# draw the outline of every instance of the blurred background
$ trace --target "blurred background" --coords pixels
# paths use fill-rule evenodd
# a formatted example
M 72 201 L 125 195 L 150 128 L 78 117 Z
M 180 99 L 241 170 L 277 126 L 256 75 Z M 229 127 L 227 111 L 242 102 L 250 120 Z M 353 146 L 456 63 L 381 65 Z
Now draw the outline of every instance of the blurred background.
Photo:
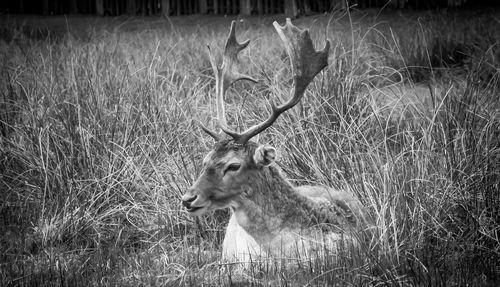
M 499 1 L 491 0 L 371 0 L 295 0 L 291 1 L 277 0 L 190 0 L 184 1 L 176 0 L 56 0 L 20 0 L 16 1 L 1 1 L 0 8 L 2 14 L 10 13 L 17 14 L 40 14 L 47 15 L 70 14 L 122 15 L 162 15 L 166 16 L 200 14 L 231 15 L 237 14 L 248 15 L 278 14 L 284 13 L 291 17 L 316 13 L 327 12 L 348 7 L 354 7 L 363 9 L 386 7 L 392 9 L 432 9 L 467 8 L 485 6 L 499 6 Z

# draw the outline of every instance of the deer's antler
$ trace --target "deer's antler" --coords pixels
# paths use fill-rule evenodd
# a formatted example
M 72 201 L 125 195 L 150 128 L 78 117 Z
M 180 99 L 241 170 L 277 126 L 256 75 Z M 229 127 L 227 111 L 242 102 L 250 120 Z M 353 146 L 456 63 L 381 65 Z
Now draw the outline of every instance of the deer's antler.
M 327 39 L 324 49 L 320 51 L 315 50 L 311 39 L 308 30 L 302 30 L 293 25 L 288 17 L 284 26 L 280 26 L 276 21 L 273 24 L 284 44 L 290 59 L 294 81 L 293 96 L 286 102 L 278 106 L 271 104 L 272 111 L 269 117 L 264 121 L 247 129 L 242 133 L 238 133 L 228 128 L 224 106 L 224 95 L 231 84 L 239 80 L 248 80 L 254 82 L 258 82 L 250 77 L 237 72 L 235 68 L 238 62 L 237 54 L 249 45 L 249 40 L 242 43 L 237 42 L 235 36 L 235 20 L 231 24 L 231 30 L 226 44 L 221 68 L 217 67 L 214 57 L 210 53 L 210 59 L 212 67 L 216 76 L 217 110 L 219 125 L 223 132 L 232 137 L 235 142 L 243 144 L 272 125 L 281 114 L 294 106 L 301 100 L 307 87 L 317 74 L 328 65 L 328 55 L 330 43 Z M 206 128 L 205 126 L 201 125 L 204 131 L 210 135 L 217 141 L 223 140 L 222 133 L 217 133 Z
M 235 142 L 243 144 L 272 125 L 281 114 L 294 106 L 301 100 L 308 85 L 320 71 L 326 67 L 328 63 L 328 55 L 330 43 L 327 39 L 325 46 L 321 52 L 315 50 L 311 39 L 308 30 L 302 30 L 293 25 L 288 17 L 285 25 L 281 26 L 275 21 L 273 24 L 284 44 L 290 59 L 294 81 L 294 85 L 293 96 L 286 102 L 279 106 L 272 104 L 272 111 L 269 117 L 264 121 L 256 125 L 251 127 L 240 134 L 228 129 L 227 126 L 221 123 L 221 127 L 225 133 L 231 136 Z
M 215 59 L 209 46 L 208 47 L 211 65 L 215 75 L 216 81 L 216 93 L 217 117 L 222 130 L 227 129 L 227 120 L 225 115 L 224 96 L 228 88 L 235 82 L 242 80 L 247 80 L 256 83 L 256 80 L 246 75 L 239 73 L 236 69 L 239 63 L 237 54 L 247 47 L 250 41 L 248 40 L 242 43 L 237 43 L 235 29 L 236 25 L 236 21 L 232 21 L 229 35 L 225 47 L 223 57 L 223 62 L 220 68 L 218 67 Z M 217 141 L 223 140 L 223 132 L 218 133 L 207 128 L 202 123 L 201 128 Z

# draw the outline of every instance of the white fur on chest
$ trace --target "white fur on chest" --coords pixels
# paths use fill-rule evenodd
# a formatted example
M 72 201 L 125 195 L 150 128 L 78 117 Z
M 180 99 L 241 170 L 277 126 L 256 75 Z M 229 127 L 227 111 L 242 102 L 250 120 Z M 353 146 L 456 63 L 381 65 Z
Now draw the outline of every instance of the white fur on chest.
M 346 246 L 350 244 L 356 244 L 351 237 L 345 234 L 333 233 L 324 233 L 319 230 L 310 230 L 306 232 L 299 232 L 286 230 L 281 232 L 271 241 L 263 245 L 259 245 L 255 239 L 245 231 L 245 229 L 239 225 L 234 212 L 229 221 L 223 243 L 223 260 L 231 262 L 249 262 L 256 261 L 269 256 L 276 256 L 280 258 L 296 258 L 307 259 L 320 256 L 327 250 L 333 251 L 340 246 Z
M 223 243 L 223 250 L 222 255 L 224 260 L 234 262 L 249 262 L 252 260 L 257 260 L 256 256 L 257 257 L 266 255 L 252 236 L 249 235 L 238 223 L 235 214 L 233 213 L 229 221 L 228 225 L 226 229 L 225 237 Z

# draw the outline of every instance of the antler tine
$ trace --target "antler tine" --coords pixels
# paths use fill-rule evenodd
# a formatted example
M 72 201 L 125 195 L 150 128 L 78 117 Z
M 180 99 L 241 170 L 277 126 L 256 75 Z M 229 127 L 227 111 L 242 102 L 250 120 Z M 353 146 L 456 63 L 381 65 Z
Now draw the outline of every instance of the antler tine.
M 285 26 L 281 26 L 275 21 L 273 24 L 284 44 L 290 59 L 294 81 L 294 87 L 293 96 L 286 102 L 279 106 L 272 105 L 272 113 L 266 120 L 248 129 L 241 134 L 235 133 L 222 126 L 223 131 L 233 137 L 236 142 L 245 143 L 253 137 L 271 126 L 280 115 L 297 104 L 302 98 L 307 87 L 317 74 L 328 65 L 328 55 L 330 43 L 327 39 L 325 46 L 321 52 L 315 50 L 311 39 L 308 30 L 301 30 L 292 24 L 290 18 L 287 18 Z
M 231 24 L 230 32 L 225 45 L 222 64 L 220 68 L 218 66 L 209 46 L 208 46 L 210 61 L 216 80 L 216 94 L 217 116 L 221 129 L 224 131 L 228 130 L 227 119 L 226 119 L 224 103 L 224 96 L 228 88 L 234 83 L 240 80 L 247 80 L 255 83 L 258 81 L 251 77 L 240 73 L 236 69 L 239 63 L 238 54 L 247 47 L 250 42 L 250 39 L 242 43 L 238 43 L 236 39 L 236 21 L 232 21 Z M 215 139 L 217 141 L 222 140 L 222 132 L 218 133 L 210 130 L 201 124 L 202 129 Z M 230 131 L 225 133 L 229 135 L 235 133 Z
M 210 135 L 216 142 L 220 142 L 218 141 L 222 140 L 222 133 L 218 133 L 207 128 L 203 123 L 199 122 L 199 124 L 203 131 Z

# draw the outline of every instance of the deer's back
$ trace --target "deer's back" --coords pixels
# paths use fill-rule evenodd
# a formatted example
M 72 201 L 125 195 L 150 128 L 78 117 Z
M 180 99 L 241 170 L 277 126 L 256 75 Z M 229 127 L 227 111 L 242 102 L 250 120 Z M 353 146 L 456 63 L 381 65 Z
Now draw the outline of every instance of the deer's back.
M 318 203 L 323 203 L 327 202 L 332 205 L 332 209 L 342 210 L 347 217 L 346 219 L 353 222 L 353 224 L 362 220 L 365 216 L 365 212 L 364 207 L 359 200 L 352 195 L 348 192 L 344 190 L 338 190 L 330 187 L 322 186 L 315 186 L 305 185 L 295 187 L 295 190 L 300 194 L 306 197 L 312 201 Z

